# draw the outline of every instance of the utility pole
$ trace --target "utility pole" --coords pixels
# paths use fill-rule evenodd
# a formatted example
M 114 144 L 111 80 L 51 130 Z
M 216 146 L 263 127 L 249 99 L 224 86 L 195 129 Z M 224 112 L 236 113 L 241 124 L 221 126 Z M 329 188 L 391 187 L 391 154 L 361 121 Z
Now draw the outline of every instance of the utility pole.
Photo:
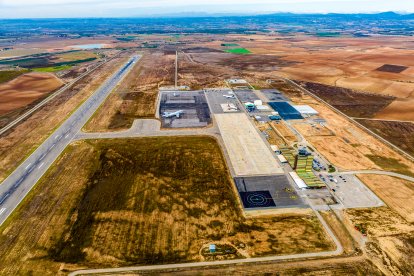
M 178 89 L 178 49 L 176 52 L 175 67 L 175 89 Z

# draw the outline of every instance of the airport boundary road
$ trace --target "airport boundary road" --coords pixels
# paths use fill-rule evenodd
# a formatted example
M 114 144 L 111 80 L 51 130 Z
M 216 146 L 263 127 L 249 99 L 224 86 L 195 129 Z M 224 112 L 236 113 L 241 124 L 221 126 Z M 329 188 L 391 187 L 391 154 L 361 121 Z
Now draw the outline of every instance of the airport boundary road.
M 102 62 L 93 68 L 84 73 L 71 82 L 66 84 L 62 87 L 40 102 L 13 121 L 8 124 L 2 128 L 0 130 L 0 136 L 2 135 L 20 123 L 27 118 L 36 111 L 42 107 L 51 100 L 57 96 L 61 94 L 74 85 L 79 81 L 105 64 L 116 57 L 116 56 Z
M 38 181 L 73 139 L 83 126 L 100 106 L 101 104 L 121 80 L 123 79 L 133 66 L 132 65 L 142 57 L 137 55 L 132 57 L 129 61 L 116 72 L 102 85 L 47 139 L 11 174 L 4 180 L 0 186 L 0 225 L 2 225 L 14 210 L 26 196 Z
M 335 174 L 340 175 L 349 175 L 364 174 L 385 175 L 394 177 L 402 179 L 409 181 L 414 182 L 414 177 L 412 177 L 405 175 L 397 173 L 387 171 L 369 170 L 362 170 L 360 171 L 342 171 Z

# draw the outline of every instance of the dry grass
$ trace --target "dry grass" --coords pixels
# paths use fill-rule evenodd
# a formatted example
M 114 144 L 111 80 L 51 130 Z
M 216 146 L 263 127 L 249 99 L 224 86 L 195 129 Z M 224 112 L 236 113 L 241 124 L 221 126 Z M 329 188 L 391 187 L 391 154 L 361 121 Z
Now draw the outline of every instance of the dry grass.
M 211 243 L 224 243 L 238 248 L 238 253 L 224 258 L 287 254 L 330 250 L 333 246 L 326 236 L 322 227 L 315 216 L 280 216 L 263 218 L 245 219 L 242 215 L 218 144 L 211 138 L 190 137 L 186 138 L 149 138 L 122 140 L 107 140 L 80 142 L 69 147 L 13 216 L 1 229 L 0 249 L 1 274 L 54 274 L 61 270 L 88 267 L 114 266 L 147 263 L 181 262 L 203 260 L 198 251 L 203 245 Z
M 389 208 L 385 207 L 380 208 L 364 209 L 351 209 L 346 211 L 346 217 L 349 218 L 354 225 L 358 224 L 367 230 L 369 240 L 366 245 L 365 251 L 368 257 L 385 275 L 411 275 L 414 270 L 412 259 L 414 252 L 414 225 L 410 223 Z
M 94 132 L 101 132 L 126 129 L 132 126 L 134 119 L 141 118 L 151 118 L 155 117 L 156 107 L 156 101 L 158 93 L 158 87 L 163 85 L 172 84 L 173 78 L 173 70 L 174 60 L 172 55 L 165 55 L 159 52 L 146 52 L 141 59 L 117 88 L 111 94 L 85 127 L 85 131 Z
M 408 221 L 410 222 L 414 222 L 414 203 L 412 199 L 414 198 L 414 183 L 405 180 L 384 175 L 358 175 L 358 177 L 391 208 Z

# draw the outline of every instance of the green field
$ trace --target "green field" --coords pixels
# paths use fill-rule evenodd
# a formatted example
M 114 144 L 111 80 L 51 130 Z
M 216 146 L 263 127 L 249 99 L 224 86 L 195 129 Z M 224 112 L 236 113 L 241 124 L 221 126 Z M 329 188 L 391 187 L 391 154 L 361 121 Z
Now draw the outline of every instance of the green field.
M 245 48 L 234 48 L 232 49 L 228 49 L 224 51 L 230 53 L 235 54 L 244 55 L 252 53 L 247 49 Z
M 9 71 L 0 71 L 0 83 L 4 83 L 9 81 L 25 73 L 30 72 L 27 70 L 18 70 L 20 71 L 15 70 L 11 70 Z
M 73 66 L 71 65 L 62 65 L 58 66 L 47 67 L 39 68 L 34 68 L 33 71 L 40 72 L 55 72 L 69 69 Z

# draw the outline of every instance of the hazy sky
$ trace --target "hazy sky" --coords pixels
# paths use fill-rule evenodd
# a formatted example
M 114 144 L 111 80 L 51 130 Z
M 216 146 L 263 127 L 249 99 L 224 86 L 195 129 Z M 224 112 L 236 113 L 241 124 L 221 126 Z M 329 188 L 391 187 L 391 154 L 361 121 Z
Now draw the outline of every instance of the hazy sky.
M 0 0 L 0 18 L 21 18 L 58 17 L 108 17 L 143 16 L 176 13 L 198 12 L 215 13 L 250 13 L 293 12 L 316 12 L 320 13 L 333 12 L 351 13 L 360 12 L 372 12 L 391 11 L 414 12 L 414 0 L 296 0 L 203 0 L 199 1 L 179 0 Z

